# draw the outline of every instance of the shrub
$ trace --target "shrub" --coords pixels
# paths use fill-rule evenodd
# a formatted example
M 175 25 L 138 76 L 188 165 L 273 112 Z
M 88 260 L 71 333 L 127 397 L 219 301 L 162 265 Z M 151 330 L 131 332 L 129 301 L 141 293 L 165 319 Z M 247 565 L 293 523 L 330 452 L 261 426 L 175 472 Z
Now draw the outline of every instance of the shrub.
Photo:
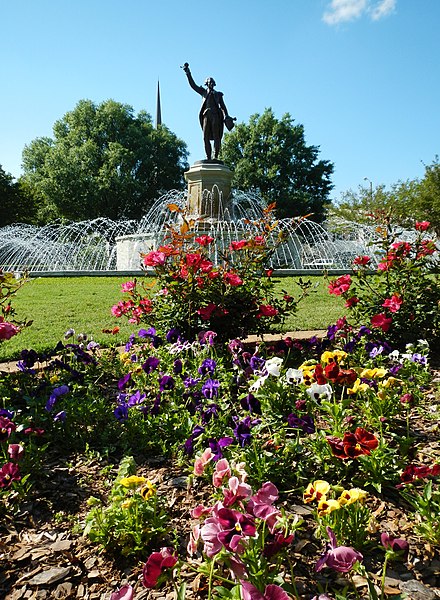
M 398 233 L 391 227 L 389 215 L 382 212 L 374 215 L 377 225 L 376 229 L 380 239 L 374 245 L 379 248 L 380 258 L 375 275 L 370 274 L 371 256 L 358 256 L 353 262 L 353 273 L 342 276 L 330 282 L 329 293 L 342 296 L 345 300 L 345 306 L 358 324 L 366 325 L 380 333 L 381 337 L 394 345 L 402 347 L 407 343 L 414 343 L 421 337 L 438 342 L 440 334 L 440 285 L 438 274 L 434 272 L 435 260 L 438 249 L 434 240 L 427 236 L 429 222 L 415 222 L 416 235 L 413 242 L 402 241 L 398 239 Z

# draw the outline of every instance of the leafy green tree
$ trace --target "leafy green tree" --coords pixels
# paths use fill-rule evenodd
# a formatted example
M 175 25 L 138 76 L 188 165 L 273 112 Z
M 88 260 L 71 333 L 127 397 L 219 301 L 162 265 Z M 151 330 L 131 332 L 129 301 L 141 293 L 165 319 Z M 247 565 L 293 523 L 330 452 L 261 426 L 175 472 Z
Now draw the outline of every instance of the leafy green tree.
M 16 182 L 13 177 L 0 166 L 0 227 L 10 224 L 20 222 L 31 223 L 35 222 L 37 207 L 34 197 L 21 185 L 20 181 Z
M 299 124 L 295 125 L 291 116 L 287 112 L 279 121 L 269 107 L 262 115 L 256 114 L 250 117 L 249 124 L 239 123 L 230 133 L 226 134 L 221 151 L 221 157 L 234 171 L 233 185 L 241 189 L 258 191 L 268 203 L 276 202 L 278 217 L 289 217 L 306 215 L 311 213 L 313 220 L 320 222 L 324 219 L 325 208 L 330 202 L 328 196 L 333 186 L 330 179 L 333 171 L 333 164 L 326 160 L 318 160 L 319 147 L 306 145 L 304 134 L 304 127 Z
M 371 223 L 370 215 L 378 211 L 383 211 L 389 215 L 392 224 L 406 228 L 413 228 L 416 221 L 429 221 L 436 234 L 440 236 L 440 165 L 437 157 L 433 163 L 425 167 L 425 173 L 423 178 L 403 181 L 398 181 L 387 190 L 383 184 L 373 188 L 372 184 L 360 186 L 357 191 L 349 190 L 342 194 L 340 200 L 332 204 L 328 211 L 328 217 L 334 226 L 338 219 L 360 223 Z
M 106 216 L 113 219 L 124 218 L 139 218 L 145 214 L 152 202 L 164 190 L 182 187 L 187 155 L 186 145 L 164 126 L 155 129 L 148 114 L 142 111 L 135 117 L 132 107 L 110 100 L 97 105 L 89 100 L 80 100 L 75 108 L 55 123 L 53 129 L 54 139 L 44 137 L 35 139 L 23 151 L 24 180 L 44 198 L 48 214 L 56 213 L 66 219 L 79 220 Z

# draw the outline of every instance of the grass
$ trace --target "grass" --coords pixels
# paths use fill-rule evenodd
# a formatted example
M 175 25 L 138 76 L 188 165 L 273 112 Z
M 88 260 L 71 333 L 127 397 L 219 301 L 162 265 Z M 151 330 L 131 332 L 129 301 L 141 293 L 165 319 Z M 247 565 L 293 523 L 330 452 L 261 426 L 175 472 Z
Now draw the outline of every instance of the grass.
M 128 277 L 78 277 L 76 278 L 40 278 L 28 281 L 18 293 L 13 302 L 19 319 L 33 320 L 33 324 L 16 337 L 6 342 L 0 344 L 0 361 L 14 360 L 23 348 L 32 348 L 39 352 L 53 349 L 59 340 L 63 339 L 66 330 L 72 328 L 78 333 L 86 333 L 103 346 L 118 345 L 125 343 L 130 333 L 138 331 L 139 327 L 128 323 L 126 319 L 115 319 L 110 311 L 111 306 L 122 298 L 121 285 Z M 285 325 L 284 331 L 300 331 L 326 328 L 343 314 L 343 302 L 340 298 L 328 295 L 323 277 L 310 277 L 316 287 L 314 292 L 300 304 L 297 314 L 290 318 Z M 294 296 L 298 294 L 298 288 L 295 277 L 282 278 L 277 286 Z M 112 329 L 116 326 L 121 327 L 117 336 L 102 332 L 106 329 Z

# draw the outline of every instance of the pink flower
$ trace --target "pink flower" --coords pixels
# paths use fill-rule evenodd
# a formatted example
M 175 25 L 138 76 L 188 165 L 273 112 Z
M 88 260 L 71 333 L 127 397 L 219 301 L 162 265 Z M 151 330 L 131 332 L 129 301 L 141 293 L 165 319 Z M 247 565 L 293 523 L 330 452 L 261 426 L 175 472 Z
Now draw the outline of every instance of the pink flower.
M 132 600 L 133 598 L 133 590 L 132 586 L 127 584 L 121 588 L 116 592 L 113 592 L 111 595 L 110 600 Z
M 394 294 L 391 298 L 386 299 L 382 305 L 385 308 L 387 308 L 393 313 L 397 312 L 400 308 L 403 302 L 403 301 L 398 295 Z
M 214 238 L 208 235 L 201 235 L 203 236 L 196 237 L 195 240 L 198 244 L 202 246 L 206 246 L 213 242 L 214 240 Z
M 247 246 L 248 242 L 245 240 L 241 240 L 237 241 L 234 241 L 230 243 L 229 249 L 232 251 L 240 250 L 245 247 Z
M 229 479 L 228 484 L 228 488 L 223 488 L 223 492 L 224 496 L 223 504 L 225 507 L 229 507 L 238 502 L 250 496 L 252 492 L 251 488 L 248 484 L 240 482 L 236 476 L 234 476 Z
M 242 591 L 242 600 L 290 600 L 288 594 L 279 586 L 274 584 L 270 584 L 265 587 L 264 593 L 261 593 L 254 585 L 249 582 L 245 581 L 241 581 Z
M 350 275 L 344 275 L 329 283 L 328 288 L 330 294 L 339 296 L 346 292 L 350 288 L 352 281 Z
M 164 264 L 166 260 L 166 256 L 164 252 L 160 251 L 151 251 L 151 252 L 144 256 L 143 261 L 145 266 L 151 266 L 151 267 L 164 265 Z
M 317 562 L 315 566 L 315 571 L 321 571 L 326 566 L 338 572 L 343 573 L 349 572 L 352 569 L 356 562 L 363 560 L 363 555 L 351 547 L 341 546 L 337 546 L 336 538 L 331 528 L 327 527 L 327 533 L 331 542 L 326 544 L 326 549 L 321 557 Z
M 130 292 L 134 290 L 136 286 L 136 282 L 134 281 L 130 281 L 123 283 L 121 286 L 122 292 Z
M 12 433 L 12 432 L 16 430 L 16 425 L 9 418 L 2 416 L 0 416 L 0 442 L 4 441 L 10 437 Z
M 190 513 L 193 518 L 199 518 L 202 516 L 207 515 L 212 513 L 213 509 L 214 508 L 208 508 L 201 504 L 199 504 L 191 510 Z
M 363 266 L 367 265 L 371 260 L 372 259 L 368 256 L 364 255 L 363 256 L 359 256 L 354 259 L 353 262 L 354 265 Z
M 0 323 L 0 340 L 7 340 L 19 333 L 19 329 L 14 325 L 13 324 L 8 322 L 3 321 L 1 322 Z
M 251 497 L 247 505 L 247 510 L 254 516 L 263 520 L 267 523 L 269 530 L 273 533 L 277 522 L 282 513 L 273 504 L 279 497 L 277 488 L 272 482 L 266 482 L 255 495 Z
M 275 308 L 269 305 L 260 305 L 259 307 L 259 311 L 256 318 L 260 318 L 264 316 L 270 317 L 275 316 L 278 314 L 278 310 Z
M 237 274 L 229 272 L 225 272 L 223 279 L 225 283 L 235 287 L 239 286 L 243 284 L 243 281 Z
M 176 556 L 173 553 L 173 549 L 165 547 L 158 552 L 153 552 L 147 560 L 143 568 L 143 585 L 148 588 L 154 588 L 157 584 L 160 577 L 165 569 L 174 567 L 178 560 Z
M 213 458 L 213 453 L 211 448 L 207 448 L 200 457 L 196 457 L 194 465 L 194 473 L 197 475 L 202 475 L 204 471 L 205 467 Z
M 217 538 L 226 549 L 240 554 L 243 550 L 241 542 L 244 537 L 254 537 L 256 534 L 256 529 L 254 521 L 250 515 L 246 515 L 238 511 L 227 508 L 220 508 L 216 516 L 218 522 L 222 530 L 217 534 Z
M 11 460 L 15 462 L 19 462 L 23 456 L 24 454 L 24 449 L 22 445 L 20 444 L 10 444 L 8 447 L 8 454 Z
M 409 549 L 409 545 L 407 541 L 401 538 L 395 538 L 391 536 L 388 533 L 384 532 L 381 535 L 381 542 L 385 549 L 390 550 L 397 553 L 401 553 L 405 559 L 408 555 Z
M 350 308 L 358 303 L 359 303 L 360 299 L 355 296 L 350 297 L 352 298 L 347 299 L 344 306 L 346 307 L 344 308 Z
M 231 477 L 231 470 L 227 459 L 224 458 L 219 460 L 216 464 L 215 470 L 213 474 L 213 486 L 219 488 L 222 484 L 224 479 Z
M 195 524 L 192 528 L 187 546 L 187 551 L 189 555 L 192 555 L 196 553 L 199 539 L 200 539 L 200 535 L 201 529 L 199 524 Z
M 13 481 L 19 481 L 21 478 L 18 465 L 14 463 L 8 463 L 4 464 L 0 471 L 0 488 L 8 488 L 12 485 Z
M 211 317 L 220 317 L 226 315 L 228 311 L 222 308 L 211 302 L 206 306 L 200 308 L 197 312 L 200 316 L 202 320 L 207 321 L 211 319 Z
M 416 230 L 421 231 L 426 231 L 430 226 L 430 222 L 428 221 L 423 221 L 421 222 L 416 222 L 415 227 Z
M 390 327 L 392 322 L 392 318 L 387 318 L 385 314 L 381 313 L 376 315 L 371 318 L 371 324 L 373 328 L 378 328 L 382 329 L 382 331 L 386 332 L 388 331 Z

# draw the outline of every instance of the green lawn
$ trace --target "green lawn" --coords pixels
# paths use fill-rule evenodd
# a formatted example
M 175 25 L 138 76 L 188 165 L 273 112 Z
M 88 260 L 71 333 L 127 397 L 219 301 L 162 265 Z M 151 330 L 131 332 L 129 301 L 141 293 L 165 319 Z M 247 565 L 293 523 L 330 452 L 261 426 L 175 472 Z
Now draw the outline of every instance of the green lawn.
M 78 333 L 86 333 L 103 346 L 125 343 L 130 333 L 137 331 L 139 327 L 127 323 L 127 319 L 115 319 L 110 312 L 111 306 L 123 297 L 119 287 L 128 277 L 90 277 L 60 278 L 56 277 L 35 279 L 26 283 L 14 299 L 13 303 L 19 319 L 33 320 L 33 324 L 19 335 L 0 345 L 0 361 L 15 359 L 23 348 L 32 348 L 39 351 L 52 349 L 63 336 L 67 329 L 72 328 Z M 301 303 L 297 314 L 286 322 L 284 330 L 288 331 L 316 329 L 324 329 L 344 313 L 343 302 L 340 298 L 329 295 L 326 289 L 326 283 L 322 277 L 310 278 L 317 287 L 315 292 Z M 279 287 L 294 296 L 298 295 L 298 288 L 293 277 L 280 279 Z M 120 326 L 120 333 L 115 336 L 103 333 L 103 329 L 111 329 L 116 326 Z

